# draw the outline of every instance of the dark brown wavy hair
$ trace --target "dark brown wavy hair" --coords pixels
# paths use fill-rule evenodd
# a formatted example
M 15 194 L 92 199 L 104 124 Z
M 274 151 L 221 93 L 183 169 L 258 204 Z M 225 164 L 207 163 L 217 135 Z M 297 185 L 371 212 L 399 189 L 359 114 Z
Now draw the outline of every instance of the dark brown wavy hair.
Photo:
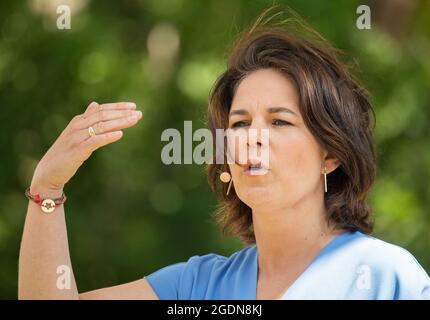
M 252 72 L 259 69 L 270 68 L 276 70 L 293 82 L 299 95 L 300 111 L 305 124 L 321 146 L 327 150 L 328 154 L 338 159 L 340 164 L 334 171 L 327 175 L 328 192 L 324 195 L 328 224 L 333 224 L 336 229 L 372 233 L 374 223 L 370 217 L 371 210 L 367 203 L 367 197 L 376 175 L 376 157 L 372 134 L 375 126 L 375 115 L 370 102 L 368 93 L 358 82 L 352 74 L 349 66 L 341 62 L 339 58 L 341 52 L 333 47 L 317 33 L 296 16 L 290 19 L 275 23 L 271 22 L 279 13 L 266 19 L 272 8 L 262 14 L 254 25 L 239 36 L 232 49 L 227 64 L 227 70 L 218 77 L 210 93 L 208 109 L 208 124 L 215 139 L 215 129 L 228 129 L 228 116 L 235 92 L 242 79 Z M 220 204 L 213 216 L 224 232 L 240 237 L 247 244 L 255 243 L 251 208 L 239 199 L 233 186 L 226 197 L 227 184 L 223 184 L 218 177 L 222 171 L 229 171 L 227 162 L 216 164 L 214 155 L 213 164 L 209 164 L 207 168 L 209 184 L 218 197 Z M 291 22 L 295 29 L 288 29 Z

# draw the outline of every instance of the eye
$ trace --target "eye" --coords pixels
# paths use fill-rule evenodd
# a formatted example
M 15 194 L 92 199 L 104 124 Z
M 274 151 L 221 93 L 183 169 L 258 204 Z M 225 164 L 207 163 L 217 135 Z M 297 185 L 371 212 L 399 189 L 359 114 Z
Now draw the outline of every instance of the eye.
M 243 127 L 249 124 L 247 121 L 239 121 L 234 123 L 230 126 L 233 128 L 236 128 Z
M 278 119 L 274 119 L 272 122 L 273 125 L 277 126 L 281 126 L 292 125 L 290 122 L 283 120 Z

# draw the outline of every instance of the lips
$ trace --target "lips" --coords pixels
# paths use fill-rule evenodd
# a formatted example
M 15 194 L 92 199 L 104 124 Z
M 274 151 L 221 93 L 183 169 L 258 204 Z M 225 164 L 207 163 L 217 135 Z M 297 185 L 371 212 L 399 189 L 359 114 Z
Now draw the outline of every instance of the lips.
M 249 175 L 250 176 L 259 176 L 267 174 L 269 170 L 268 166 L 265 166 L 261 161 L 257 160 L 248 160 L 248 162 L 244 165 L 243 166 L 245 174 Z

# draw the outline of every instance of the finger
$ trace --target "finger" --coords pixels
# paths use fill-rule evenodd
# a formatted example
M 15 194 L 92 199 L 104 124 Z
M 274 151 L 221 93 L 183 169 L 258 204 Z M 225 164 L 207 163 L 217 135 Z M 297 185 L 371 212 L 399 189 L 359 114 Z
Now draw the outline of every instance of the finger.
M 88 139 L 81 143 L 80 147 L 81 151 L 84 155 L 88 155 L 95 151 L 97 149 L 101 147 L 114 142 L 118 140 L 123 136 L 123 133 L 120 129 L 119 131 L 115 131 L 102 134 L 91 137 L 91 139 Z
M 113 103 L 99 104 L 96 102 L 91 102 L 84 113 L 84 117 L 87 117 L 103 109 L 110 110 L 118 109 L 121 110 L 125 110 L 132 109 L 130 110 L 136 109 L 136 104 L 132 102 L 121 102 Z
M 93 127 L 96 135 L 103 134 L 109 132 L 118 131 L 122 129 L 128 128 L 134 125 L 141 119 L 142 115 L 131 115 L 133 116 L 119 118 L 117 119 L 101 122 L 96 123 Z M 76 133 L 79 136 L 77 140 L 81 142 L 91 138 L 93 138 L 89 135 L 88 128 L 80 130 Z
M 120 118 L 125 118 L 133 115 L 137 115 L 139 116 L 143 113 L 139 110 L 104 110 L 104 109 L 100 111 L 93 114 L 86 118 L 82 118 L 81 120 L 77 126 L 78 129 L 85 129 L 89 127 L 90 126 L 94 126 L 96 123 L 101 122 L 112 120 Z
M 120 129 L 128 128 L 134 125 L 141 119 L 142 115 L 140 114 L 133 114 L 133 115 L 112 120 L 100 122 L 96 123 L 94 129 L 96 134 L 102 134 L 108 132 L 121 130 Z
M 83 114 L 84 119 L 85 118 L 95 113 L 101 109 L 100 105 L 96 102 L 94 101 L 90 103 Z
M 136 109 L 136 104 L 133 102 L 119 102 L 115 103 L 107 103 L 99 105 L 104 109 L 106 110 L 110 110 L 119 109 L 119 110 L 126 109 L 124 110 L 132 109 L 132 110 Z
M 91 102 L 87 109 L 84 113 L 84 116 L 87 117 L 101 110 L 132 110 L 136 109 L 136 104 L 133 102 L 121 102 L 107 103 L 99 104 L 96 102 Z

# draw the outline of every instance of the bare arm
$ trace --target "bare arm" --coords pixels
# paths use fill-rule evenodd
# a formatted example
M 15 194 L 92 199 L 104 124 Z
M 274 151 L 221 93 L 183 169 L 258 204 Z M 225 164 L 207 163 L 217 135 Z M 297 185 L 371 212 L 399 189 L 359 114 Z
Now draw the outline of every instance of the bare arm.
M 149 284 L 146 279 L 142 279 L 120 285 L 101 289 L 100 289 L 83 293 L 79 295 L 79 299 L 84 300 L 99 300 L 97 299 L 120 300 L 124 299 L 131 300 L 158 300 L 157 296 Z
M 58 207 L 50 214 L 44 213 L 38 205 L 33 202 L 29 201 L 21 245 L 19 263 L 18 298 L 23 299 L 139 299 L 157 299 L 156 295 L 145 279 L 140 280 L 117 286 L 79 294 L 74 277 L 69 251 L 65 218 L 65 207 L 67 203 Z M 30 189 L 31 194 L 39 193 L 43 198 L 56 198 L 61 196 L 64 186 L 93 151 L 103 146 L 119 140 L 122 136 L 121 128 L 126 128 L 136 124 L 140 117 L 132 119 L 128 116 L 134 113 L 135 106 L 124 103 L 100 105 L 93 103 L 88 106 L 85 113 L 74 118 L 39 163 L 35 171 Z M 93 126 L 98 135 L 90 137 L 87 130 L 88 126 Z
M 33 202 L 29 201 L 20 251 L 19 266 L 19 276 L 18 299 L 78 299 L 78 293 L 72 269 L 69 252 L 64 211 L 64 205 L 59 206 L 52 215 L 43 213 L 39 206 Z M 61 272 L 61 266 L 67 266 L 70 271 L 70 289 L 62 289 L 56 285 L 60 275 L 56 273 L 58 267 Z M 39 193 L 47 197 L 55 198 L 61 196 L 61 192 L 50 191 L 35 187 L 31 187 L 30 191 L 32 194 Z

